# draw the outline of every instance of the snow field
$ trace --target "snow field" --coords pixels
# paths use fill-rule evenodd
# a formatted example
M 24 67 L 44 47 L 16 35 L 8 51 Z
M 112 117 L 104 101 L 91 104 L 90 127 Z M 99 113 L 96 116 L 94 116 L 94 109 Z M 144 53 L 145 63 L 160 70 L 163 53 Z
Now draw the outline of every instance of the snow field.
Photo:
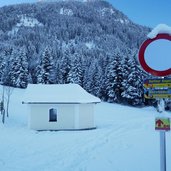
M 3 126 L 0 122 L 0 170 L 5 171 L 87 171 L 146 171 L 153 170 L 158 171 L 160 170 L 159 141 L 159 132 L 154 130 L 154 126 L 155 116 L 164 115 L 170 116 L 171 113 L 166 112 L 163 114 L 158 114 L 153 107 L 135 108 L 114 104 L 102 103 L 96 105 L 95 121 L 98 129 L 85 131 L 41 131 L 39 132 L 27 129 L 27 110 L 26 105 L 21 105 L 24 90 L 15 89 L 12 94 L 11 101 L 10 115 Z M 171 139 L 170 132 L 166 133 L 167 143 L 167 167 L 168 171 L 171 170 L 171 164 L 169 161 L 171 157 Z

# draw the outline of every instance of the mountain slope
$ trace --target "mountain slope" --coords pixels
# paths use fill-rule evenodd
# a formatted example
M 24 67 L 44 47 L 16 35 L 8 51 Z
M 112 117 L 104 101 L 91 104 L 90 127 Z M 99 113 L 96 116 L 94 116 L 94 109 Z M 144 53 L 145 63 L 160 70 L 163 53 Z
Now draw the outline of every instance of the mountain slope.
M 105 45 L 108 41 L 112 41 L 110 47 L 115 46 L 116 48 L 116 44 L 120 46 L 123 44 L 131 48 L 138 48 L 138 47 L 144 38 L 149 29 L 135 24 L 130 21 L 126 16 L 117 10 L 112 7 L 111 5 L 104 1 L 99 1 L 83 3 L 75 1 L 70 2 L 61 2 L 47 3 L 29 4 L 12 6 L 4 7 L 0 9 L 0 17 L 1 21 L 0 26 L 1 40 L 12 40 L 15 44 L 20 42 L 20 40 L 15 40 L 18 39 L 27 38 L 27 42 L 29 39 L 34 44 L 36 43 L 31 38 L 31 34 L 36 39 L 42 41 L 46 43 L 50 39 L 56 39 L 65 41 L 69 41 L 73 40 L 85 42 L 86 41 L 95 41 L 96 45 L 101 47 L 99 48 L 106 49 Z M 17 30 L 12 36 L 8 33 L 12 31 L 20 24 L 24 16 L 26 20 L 35 20 L 40 23 L 43 27 L 32 27 L 28 25 L 20 25 Z M 41 50 L 41 44 L 39 48 Z
M 130 62 L 137 67 L 130 66 L 129 72 L 123 73 L 124 68 L 120 68 L 119 74 L 127 80 L 128 74 L 132 72 L 131 68 L 136 69 L 135 73 L 142 78 L 138 81 L 133 81 L 135 84 L 141 82 L 143 78 L 142 73 L 138 67 L 138 63 L 136 60 L 137 51 L 140 45 L 145 38 L 150 29 L 133 23 L 129 18 L 105 1 L 89 1 L 85 2 L 73 1 L 60 1 L 58 2 L 47 2 L 31 4 L 14 5 L 0 8 L 0 36 L 0 82 L 6 85 L 25 88 L 28 82 L 35 83 L 59 83 L 75 83 L 79 84 L 91 93 L 104 99 L 108 99 L 109 96 L 114 97 L 119 86 L 122 90 L 117 91 L 121 94 L 125 90 L 121 86 L 122 77 L 117 81 L 120 85 L 116 85 L 114 89 L 111 90 L 114 80 L 110 80 L 110 76 L 114 78 L 111 67 L 118 68 L 110 65 L 115 58 L 120 61 L 120 67 L 129 64 L 124 64 L 126 56 L 135 62 Z M 142 99 L 142 89 L 141 93 L 137 93 L 138 98 Z M 132 85 L 134 90 L 137 89 L 138 85 Z

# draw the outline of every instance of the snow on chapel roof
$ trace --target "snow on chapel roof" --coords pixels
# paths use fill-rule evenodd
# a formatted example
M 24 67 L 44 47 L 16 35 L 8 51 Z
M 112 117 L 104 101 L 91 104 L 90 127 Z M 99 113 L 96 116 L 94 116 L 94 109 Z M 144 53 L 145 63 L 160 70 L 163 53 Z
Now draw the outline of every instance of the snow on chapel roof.
M 35 103 L 39 104 L 40 103 L 98 103 L 102 101 L 98 98 L 90 94 L 77 84 L 49 84 L 51 85 L 43 84 L 29 84 L 26 91 L 23 102 L 26 103 L 34 104 Z
M 164 24 L 160 24 L 156 26 L 147 36 L 148 38 L 152 39 L 156 37 L 159 33 L 165 33 L 171 35 L 171 27 L 167 26 L 169 25 Z

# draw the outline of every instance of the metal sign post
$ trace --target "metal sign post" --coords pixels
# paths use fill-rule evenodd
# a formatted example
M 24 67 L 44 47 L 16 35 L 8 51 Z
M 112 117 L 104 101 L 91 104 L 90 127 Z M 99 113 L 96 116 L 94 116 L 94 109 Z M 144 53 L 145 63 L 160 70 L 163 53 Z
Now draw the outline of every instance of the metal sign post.
M 168 118 L 156 118 L 155 123 L 155 129 L 160 131 L 160 163 L 161 171 L 166 171 L 166 137 L 165 132 L 170 130 L 170 119 Z
M 166 171 L 166 140 L 165 131 L 160 131 L 160 170 L 162 171 Z
M 162 171 L 166 171 L 166 137 L 165 132 L 170 130 L 170 119 L 168 118 L 156 118 L 155 123 L 155 129 L 160 131 L 160 170 Z

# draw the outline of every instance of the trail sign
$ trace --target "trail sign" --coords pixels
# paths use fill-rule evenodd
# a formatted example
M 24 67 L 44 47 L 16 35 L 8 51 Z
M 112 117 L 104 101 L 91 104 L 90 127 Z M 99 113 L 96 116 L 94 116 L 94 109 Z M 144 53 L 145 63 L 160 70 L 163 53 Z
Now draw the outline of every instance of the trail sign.
M 144 90 L 144 97 L 148 99 L 163 98 L 171 98 L 171 79 L 148 79 L 144 80 L 144 81 L 143 85 L 145 89 Z
M 170 119 L 168 118 L 156 118 L 155 123 L 155 129 L 158 130 L 162 130 L 169 131 L 170 129 Z
M 171 88 L 171 84 L 169 83 L 165 83 L 167 84 L 144 84 L 142 85 L 146 88 L 161 88 L 166 87 Z
M 144 81 L 143 86 L 146 88 L 166 88 L 164 87 L 168 88 L 171 88 L 171 79 L 147 79 L 145 80 Z
M 148 89 L 144 89 L 144 97 L 148 99 L 163 98 L 171 98 L 171 89 L 169 88 L 170 89 L 166 88 L 156 88 L 150 89 L 152 88 L 146 88 Z

